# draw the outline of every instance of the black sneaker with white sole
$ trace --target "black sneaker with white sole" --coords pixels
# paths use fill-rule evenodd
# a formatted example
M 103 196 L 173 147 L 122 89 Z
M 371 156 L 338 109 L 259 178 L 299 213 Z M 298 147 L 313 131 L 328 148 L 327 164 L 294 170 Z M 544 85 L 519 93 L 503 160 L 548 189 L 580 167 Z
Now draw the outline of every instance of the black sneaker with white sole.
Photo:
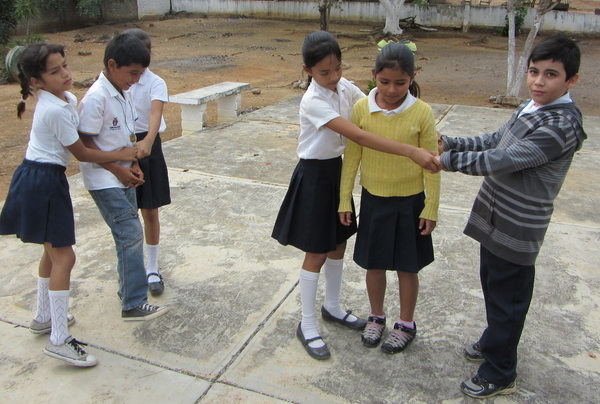
M 149 304 L 150 303 L 145 303 L 140 306 L 136 308 L 126 311 L 122 311 L 122 319 L 127 322 L 132 321 L 148 321 L 163 315 L 169 311 L 169 307 L 162 306 L 162 307 Z

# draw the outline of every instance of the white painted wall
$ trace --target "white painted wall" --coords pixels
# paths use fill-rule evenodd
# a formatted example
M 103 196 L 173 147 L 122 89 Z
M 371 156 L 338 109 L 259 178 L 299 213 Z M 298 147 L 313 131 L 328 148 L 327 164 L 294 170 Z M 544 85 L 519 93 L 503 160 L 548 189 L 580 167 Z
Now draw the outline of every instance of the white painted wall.
M 171 0 L 137 0 L 138 12 L 138 18 L 150 17 L 155 16 L 160 16 L 170 12 Z
M 139 17 L 165 14 L 172 7 L 173 12 L 186 11 L 192 13 L 223 14 L 241 14 L 251 17 L 264 17 L 298 19 L 318 19 L 318 2 L 298 1 L 211 0 L 138 0 Z M 464 19 L 464 10 L 463 6 L 447 5 L 431 5 L 429 10 L 422 10 L 412 4 L 405 4 L 402 18 L 417 16 L 418 23 L 435 27 L 461 27 Z M 542 30 L 554 30 L 570 32 L 596 33 L 600 36 L 600 15 L 552 11 L 546 15 Z M 335 21 L 378 22 L 384 23 L 385 19 L 385 12 L 378 2 L 341 2 L 341 9 L 335 8 L 331 10 L 331 18 Z M 470 24 L 474 27 L 497 27 L 504 26 L 506 11 L 504 7 L 476 6 L 470 6 Z M 531 27 L 535 10 L 530 8 L 525 23 L 525 28 Z

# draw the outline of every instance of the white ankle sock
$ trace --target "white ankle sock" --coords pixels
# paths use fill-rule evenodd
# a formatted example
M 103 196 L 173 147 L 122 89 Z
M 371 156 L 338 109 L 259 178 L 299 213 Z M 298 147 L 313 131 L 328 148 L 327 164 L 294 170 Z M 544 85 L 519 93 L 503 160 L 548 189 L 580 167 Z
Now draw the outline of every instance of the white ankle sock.
M 409 322 L 405 321 L 400 318 L 398 322 L 399 324 L 403 325 L 408 328 L 411 329 L 415 329 L 415 325 L 414 321 Z
M 68 290 L 64 290 L 56 291 L 50 290 L 48 291 L 51 309 L 52 326 L 50 340 L 53 345 L 62 345 L 69 336 L 68 329 L 68 307 L 70 291 Z
M 34 318 L 34 320 L 40 323 L 45 323 L 51 319 L 51 314 L 50 303 L 48 293 L 50 278 L 46 278 L 38 277 L 37 299 L 36 308 L 36 312 Z
M 330 314 L 339 319 L 343 319 L 347 314 L 340 306 L 340 295 L 343 270 L 343 259 L 335 260 L 327 258 L 323 268 L 323 270 L 325 277 L 325 294 L 324 307 Z M 353 322 L 357 320 L 357 316 L 349 315 L 346 321 Z
M 301 269 L 300 274 L 300 286 L 302 309 L 302 317 L 301 328 L 305 339 L 314 338 L 320 336 L 317 326 L 315 312 L 316 298 L 319 275 L 321 274 L 311 272 Z M 309 343 L 309 346 L 313 348 L 318 348 L 324 346 L 324 342 L 320 340 Z
M 158 261 L 159 244 L 155 245 L 146 245 L 147 255 L 148 261 L 146 267 L 146 274 L 155 273 L 159 273 Z M 153 275 L 148 278 L 148 283 L 160 282 L 160 277 Z

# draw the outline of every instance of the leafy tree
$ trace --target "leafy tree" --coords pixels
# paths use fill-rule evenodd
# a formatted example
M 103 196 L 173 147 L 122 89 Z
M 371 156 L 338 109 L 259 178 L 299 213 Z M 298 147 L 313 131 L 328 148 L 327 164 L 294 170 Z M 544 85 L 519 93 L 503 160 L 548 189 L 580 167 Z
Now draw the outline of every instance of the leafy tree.
M 5 46 L 9 42 L 13 31 L 16 27 L 18 22 L 15 13 L 15 5 L 14 0 L 0 0 L 0 44 Z
M 30 23 L 33 18 L 39 17 L 40 13 L 37 0 L 15 0 L 15 16 L 19 22 L 26 21 L 26 33 L 29 37 L 30 31 Z

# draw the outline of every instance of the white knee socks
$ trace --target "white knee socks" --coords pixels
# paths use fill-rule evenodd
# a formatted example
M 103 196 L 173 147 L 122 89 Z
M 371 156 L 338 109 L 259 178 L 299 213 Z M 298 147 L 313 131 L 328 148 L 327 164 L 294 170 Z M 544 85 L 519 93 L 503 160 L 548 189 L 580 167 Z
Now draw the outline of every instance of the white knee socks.
M 38 277 L 37 301 L 36 306 L 36 312 L 34 318 L 34 320 L 40 323 L 45 323 L 51 319 L 51 314 L 50 303 L 48 293 L 50 278 L 46 278 Z
M 158 274 L 159 272 L 158 260 L 159 244 L 155 245 L 146 245 L 147 255 L 147 259 L 148 261 L 146 267 L 146 274 L 154 273 Z M 160 282 L 160 277 L 153 275 L 148 278 L 148 283 Z
M 62 345 L 69 336 L 68 327 L 68 307 L 70 290 L 51 291 L 51 289 L 48 293 L 50 302 L 52 325 L 50 340 L 53 345 Z
M 335 260 L 327 258 L 323 268 L 326 282 L 325 285 L 325 295 L 324 306 L 326 310 L 336 318 L 343 319 L 347 314 L 340 306 L 340 295 L 343 270 L 343 259 Z M 346 320 L 349 322 L 353 322 L 358 319 L 354 316 L 350 314 Z
M 315 338 L 320 335 L 318 331 L 315 314 L 316 298 L 319 275 L 321 274 L 311 272 L 301 269 L 300 274 L 300 286 L 302 309 L 302 317 L 301 328 L 305 339 Z M 324 342 L 320 340 L 309 343 L 309 346 L 313 348 L 318 348 L 324 346 Z

